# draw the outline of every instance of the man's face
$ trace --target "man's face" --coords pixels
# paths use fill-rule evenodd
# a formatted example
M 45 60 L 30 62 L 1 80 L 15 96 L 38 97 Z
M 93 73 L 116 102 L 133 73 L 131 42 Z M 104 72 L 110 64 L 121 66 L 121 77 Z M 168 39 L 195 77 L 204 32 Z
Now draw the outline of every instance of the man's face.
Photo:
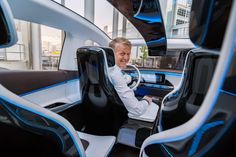
M 115 47 L 115 59 L 116 63 L 121 69 L 125 69 L 127 65 L 127 64 L 129 61 L 131 52 L 131 48 L 129 46 L 119 43 L 117 43 Z

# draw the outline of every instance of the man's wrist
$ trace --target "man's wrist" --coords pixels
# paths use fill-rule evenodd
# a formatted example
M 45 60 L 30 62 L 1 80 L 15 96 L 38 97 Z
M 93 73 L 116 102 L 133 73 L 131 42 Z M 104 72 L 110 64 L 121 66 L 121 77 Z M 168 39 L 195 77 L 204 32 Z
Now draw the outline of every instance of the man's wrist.
M 144 98 L 140 99 L 143 100 L 147 102 L 149 106 L 150 102 L 146 99 Z

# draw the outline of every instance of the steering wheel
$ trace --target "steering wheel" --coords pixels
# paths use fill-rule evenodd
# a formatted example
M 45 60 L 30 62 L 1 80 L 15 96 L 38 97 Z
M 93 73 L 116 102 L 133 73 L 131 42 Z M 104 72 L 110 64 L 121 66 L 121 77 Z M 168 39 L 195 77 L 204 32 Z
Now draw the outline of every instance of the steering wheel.
M 129 77 L 131 77 L 126 80 L 128 80 L 127 83 L 129 87 L 133 90 L 135 90 L 138 86 L 140 84 L 141 76 L 139 69 L 134 65 L 128 64 L 127 67 L 131 67 L 132 68 L 137 72 L 137 76 L 135 75 L 130 76 L 129 74 Z

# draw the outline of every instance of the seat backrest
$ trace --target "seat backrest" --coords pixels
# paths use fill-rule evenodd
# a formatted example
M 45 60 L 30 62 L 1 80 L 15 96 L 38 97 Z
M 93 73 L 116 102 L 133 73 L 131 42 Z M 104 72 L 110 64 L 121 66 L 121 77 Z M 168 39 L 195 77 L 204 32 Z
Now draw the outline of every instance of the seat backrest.
M 205 53 L 202 49 L 199 49 L 188 52 L 184 69 L 181 82 L 178 87 L 168 94 L 163 100 L 163 108 L 162 117 L 160 121 L 162 130 L 165 130 L 182 124 L 187 121 L 197 112 L 205 97 L 215 70 L 216 65 L 218 57 L 218 55 L 213 53 L 208 52 L 205 49 Z M 178 117 L 177 119 L 174 117 Z
M 79 137 L 76 131 L 70 123 L 65 119 L 59 115 L 51 111 L 29 102 L 11 92 L 1 85 L 0 86 L 0 123 L 2 132 L 0 136 L 3 141 L 1 145 L 0 149 L 3 154 L 7 153 L 8 156 L 17 155 L 32 156 L 81 156 L 79 157 L 85 156 L 85 152 L 83 146 Z M 32 150 L 34 153 L 32 155 Z
M 96 128 L 96 131 L 100 131 L 97 128 L 103 128 L 103 129 L 116 123 L 118 124 L 117 128 L 115 132 L 117 132 L 118 128 L 127 116 L 127 112 L 113 85 L 110 77 L 109 76 L 108 68 L 115 66 L 115 58 L 113 50 L 111 48 L 107 48 L 95 46 L 85 46 L 87 47 L 82 47 L 77 50 L 77 55 L 78 67 L 81 84 L 81 91 L 83 99 L 83 103 L 85 106 L 87 115 L 86 121 L 87 125 L 89 125 L 95 129 Z M 91 132 L 91 128 L 89 132 L 95 134 L 102 134 L 107 131 L 102 130 L 98 133 L 99 132 Z M 99 124 L 101 126 L 94 127 Z M 120 119 L 118 117 L 124 117 Z M 116 119 L 118 121 L 113 121 Z M 85 128 L 89 128 L 88 126 Z
M 234 147 L 232 147 L 235 143 L 235 126 L 236 117 L 235 98 L 235 72 L 231 71 L 235 65 L 235 44 L 236 38 L 235 34 L 236 30 L 236 2 L 231 0 L 224 1 L 218 0 L 207 1 L 203 0 L 194 0 L 192 6 L 190 27 L 195 27 L 196 29 L 191 31 L 196 33 L 195 40 L 193 37 L 191 41 L 198 41 L 195 43 L 209 49 L 197 49 L 198 53 L 196 54 L 209 53 L 212 61 L 208 61 L 208 55 L 204 55 L 202 60 L 191 63 L 196 66 L 192 69 L 197 73 L 192 75 L 189 80 L 196 78 L 196 82 L 189 82 L 190 85 L 186 89 L 190 88 L 190 98 L 193 92 L 195 97 L 207 91 L 205 98 L 199 98 L 200 103 L 196 100 L 190 101 L 192 103 L 201 104 L 197 112 L 187 121 L 180 124 L 174 128 L 168 129 L 152 135 L 145 140 L 142 146 L 140 156 L 234 156 Z M 215 61 L 213 60 L 217 60 L 217 63 L 212 80 L 208 89 L 204 86 L 209 82 L 208 73 L 211 74 L 211 68 Z M 179 92 L 173 93 L 172 99 L 175 100 L 175 94 L 178 98 Z M 216 53 L 219 56 L 218 59 L 214 57 Z M 179 117 L 174 116 L 174 120 L 178 120 Z M 187 100 L 181 99 L 186 105 Z M 200 12 L 201 16 L 195 15 Z M 227 18 L 223 21 L 221 17 Z M 193 20 L 200 20 L 199 23 Z M 204 26 L 203 29 L 198 24 Z M 186 64 L 185 69 L 189 68 Z M 213 36 L 210 34 L 215 33 Z M 202 73 L 204 77 L 202 78 Z
M 196 108 L 188 110 L 192 111 L 181 112 L 179 109 L 177 114 L 172 117 L 172 116 L 165 114 L 162 116 L 162 131 L 148 138 L 148 143 L 145 149 L 145 155 L 150 157 L 155 156 L 162 156 L 165 154 L 169 154 L 169 156 L 226 156 L 234 156 L 234 146 L 236 142 L 235 140 L 236 136 L 235 132 L 236 128 L 236 110 L 235 106 L 236 96 L 236 52 L 234 52 L 234 56 L 223 85 L 216 99 L 211 100 L 215 105 L 205 122 L 193 135 L 189 136 L 186 134 L 187 137 L 180 140 L 173 138 L 169 142 L 161 140 L 159 135 L 164 134 L 170 129 L 174 132 L 176 124 L 173 122 L 179 123 L 178 126 L 183 129 L 190 128 L 195 124 L 189 121 L 185 124 L 183 120 L 180 122 L 181 116 L 187 116 L 186 112 L 189 112 L 189 118 L 191 114 L 198 114 L 196 113 L 201 107 L 202 103 L 210 84 L 208 83 L 209 79 L 212 79 L 212 72 L 214 71 L 217 58 L 218 58 L 216 54 L 210 54 L 205 52 L 192 53 L 187 57 L 192 64 L 197 64 L 193 69 L 188 66 L 194 73 L 192 78 L 187 75 L 188 79 L 193 81 L 183 85 L 183 91 L 189 90 L 188 94 L 180 93 L 181 98 L 176 100 L 172 94 L 172 101 L 176 101 L 181 106 L 182 104 L 187 111 L 193 104 Z M 172 119 L 172 125 L 166 126 Z M 191 59 L 197 57 L 195 61 Z M 196 72 L 198 74 L 196 79 Z M 168 119 L 163 118 L 164 117 L 168 117 Z M 178 91 L 174 92 L 178 94 Z
M 81 89 L 82 87 L 82 96 L 87 95 L 91 102 L 95 105 L 97 105 L 101 107 L 105 107 L 108 103 L 108 99 L 112 98 L 117 104 L 121 104 L 122 103 L 117 94 L 112 84 L 112 82 L 108 74 L 108 69 L 109 67 L 113 67 L 115 64 L 115 57 L 112 49 L 108 48 L 92 46 L 86 46 L 88 47 L 83 47 L 78 49 L 77 52 L 78 69 L 79 69 L 80 78 L 82 82 Z
M 0 137 L 1 141 L 0 148 L 0 152 L 1 156 L 18 156 L 31 157 L 60 156 L 62 157 L 67 156 L 84 157 L 85 153 L 81 142 L 79 137 L 77 133 L 72 126 L 67 120 L 60 116 L 52 112 L 37 105 L 27 101 L 13 93 L 8 90 L 0 84 L 0 131 L 1 129 Z M 17 35 L 13 18 L 10 7 L 7 0 L 0 0 L 0 35 L 1 33 L 0 42 L 0 48 L 11 46 L 17 42 Z

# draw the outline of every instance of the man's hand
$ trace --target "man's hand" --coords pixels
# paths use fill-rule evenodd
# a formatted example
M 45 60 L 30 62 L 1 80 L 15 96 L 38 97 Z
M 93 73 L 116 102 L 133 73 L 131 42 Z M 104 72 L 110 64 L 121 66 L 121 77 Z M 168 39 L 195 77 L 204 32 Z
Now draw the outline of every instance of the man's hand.
M 142 99 L 146 100 L 148 103 L 149 104 L 151 104 L 152 100 L 152 97 L 148 96 L 144 96 Z

